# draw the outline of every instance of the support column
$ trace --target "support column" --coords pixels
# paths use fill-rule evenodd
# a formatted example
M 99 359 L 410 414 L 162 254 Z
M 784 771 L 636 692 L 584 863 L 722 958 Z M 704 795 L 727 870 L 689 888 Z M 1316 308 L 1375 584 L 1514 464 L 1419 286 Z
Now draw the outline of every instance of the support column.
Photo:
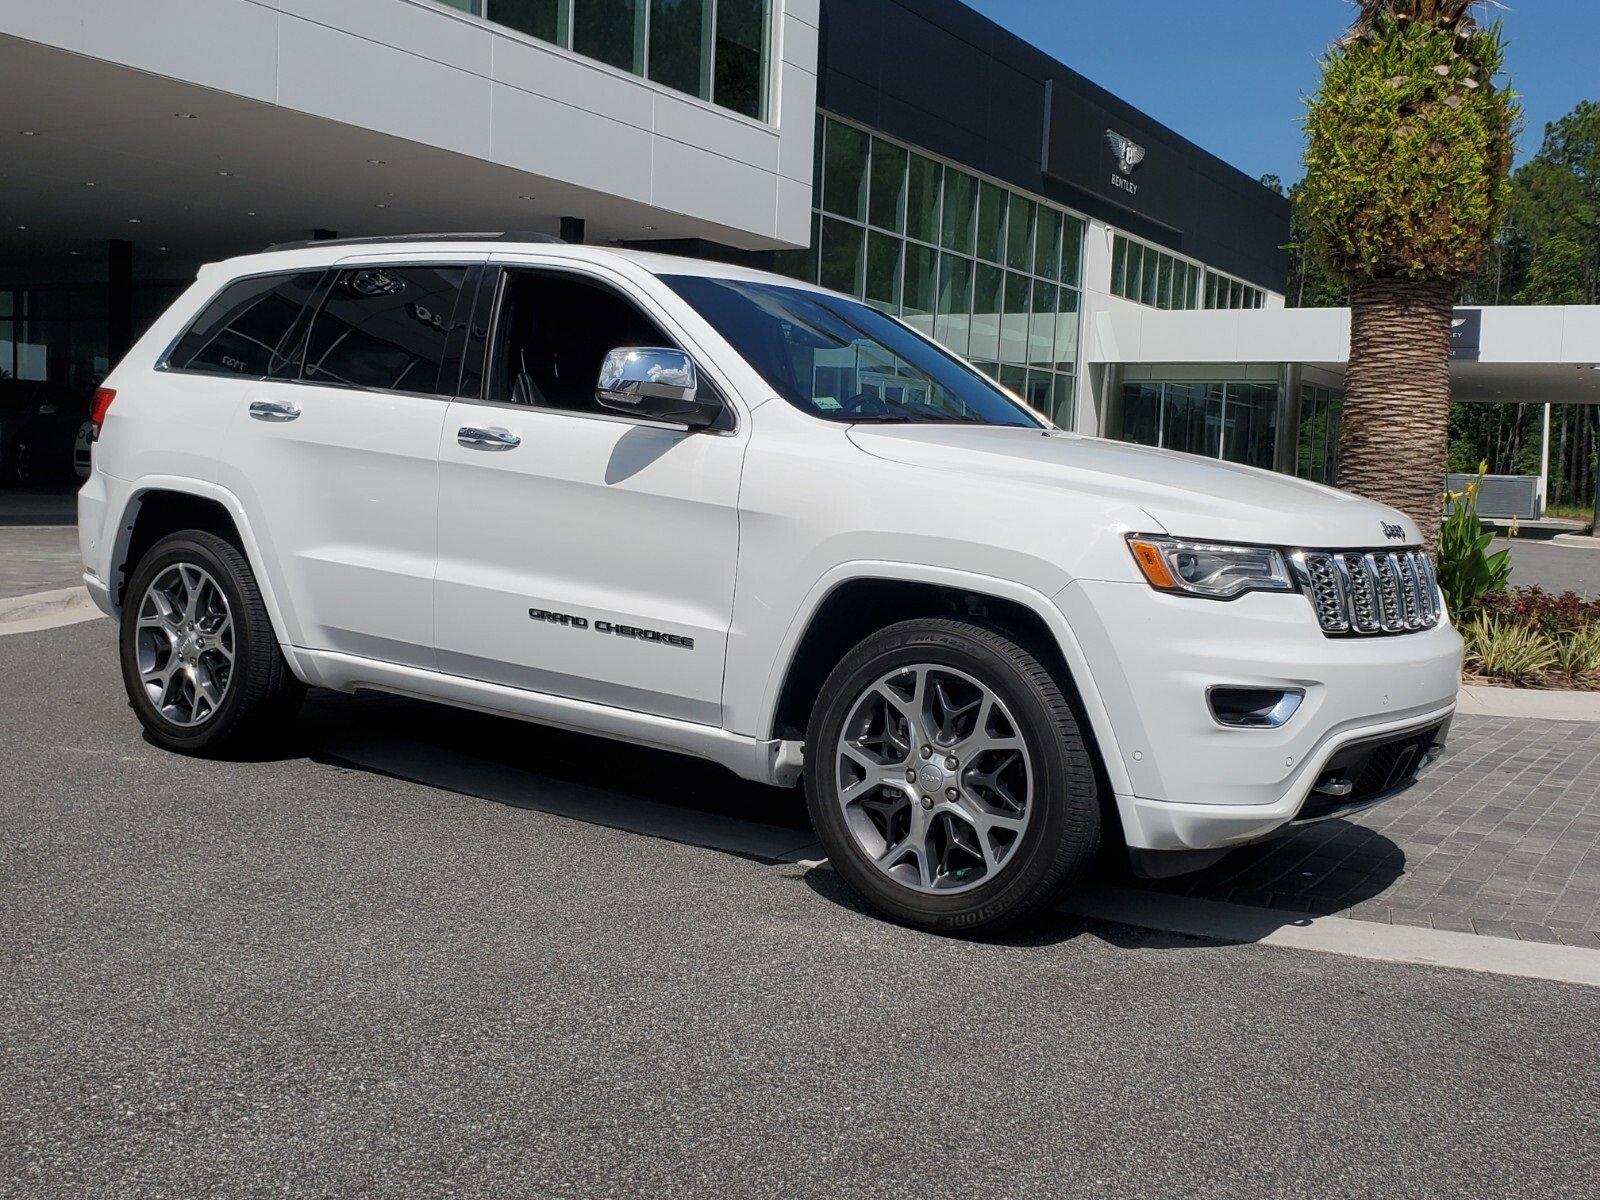
M 115 366 L 131 347 L 133 340 L 133 297 L 132 292 L 133 244 L 125 239 L 112 239 L 107 242 L 107 353 L 109 362 Z
M 337 231 L 320 228 L 312 230 L 312 240 L 317 241 L 325 241 L 336 240 L 339 236 Z
M 585 239 L 585 224 L 584 219 L 571 216 L 565 216 L 560 219 L 560 236 L 563 241 L 572 244 L 583 244 Z
M 1552 405 L 1548 402 L 1543 405 L 1541 459 L 1538 494 L 1541 519 L 1549 505 L 1550 442 L 1551 444 Z

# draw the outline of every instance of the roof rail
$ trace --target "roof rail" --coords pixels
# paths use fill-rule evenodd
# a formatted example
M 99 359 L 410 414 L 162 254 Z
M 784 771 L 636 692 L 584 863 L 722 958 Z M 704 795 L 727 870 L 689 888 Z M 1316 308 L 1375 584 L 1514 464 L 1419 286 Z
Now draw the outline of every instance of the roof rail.
M 565 244 L 563 239 L 551 234 L 526 231 L 418 233 L 378 236 L 368 236 L 326 239 L 297 240 L 269 245 L 264 252 L 270 252 L 329 246 L 350 246 L 392 243 L 426 242 L 485 241 Z

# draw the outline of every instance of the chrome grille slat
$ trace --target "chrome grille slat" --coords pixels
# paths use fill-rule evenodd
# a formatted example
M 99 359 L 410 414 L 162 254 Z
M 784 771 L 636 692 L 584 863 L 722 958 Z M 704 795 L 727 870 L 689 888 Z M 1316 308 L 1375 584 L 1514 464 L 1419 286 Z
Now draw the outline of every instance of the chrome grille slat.
M 1301 587 L 1311 601 L 1320 626 L 1326 635 L 1356 635 L 1395 634 L 1420 631 L 1436 626 L 1443 617 L 1435 571 L 1426 554 L 1417 549 L 1390 551 L 1296 551 L 1291 557 Z

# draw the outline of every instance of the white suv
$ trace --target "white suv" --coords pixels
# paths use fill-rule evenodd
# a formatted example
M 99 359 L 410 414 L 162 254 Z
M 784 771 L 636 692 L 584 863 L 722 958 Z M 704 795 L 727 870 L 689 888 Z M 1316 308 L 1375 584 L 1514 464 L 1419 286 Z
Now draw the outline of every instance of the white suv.
M 1084 872 L 1101 846 L 1125 848 L 1146 875 L 1191 868 L 1286 826 L 1355 810 L 1403 787 L 1440 749 L 1454 706 L 1462 652 L 1413 524 L 1391 509 L 1279 474 L 1060 432 L 935 342 L 856 300 L 775 276 L 711 262 L 490 236 L 308 244 L 210 266 L 107 379 L 93 410 L 101 430 L 78 510 L 86 582 L 98 604 L 121 621 L 121 666 L 134 711 L 157 744 L 209 753 L 282 726 L 306 686 L 394 692 L 699 755 L 750 779 L 791 786 L 803 775 L 813 823 L 837 870 L 883 913 L 933 929 L 990 928 L 1037 912 Z

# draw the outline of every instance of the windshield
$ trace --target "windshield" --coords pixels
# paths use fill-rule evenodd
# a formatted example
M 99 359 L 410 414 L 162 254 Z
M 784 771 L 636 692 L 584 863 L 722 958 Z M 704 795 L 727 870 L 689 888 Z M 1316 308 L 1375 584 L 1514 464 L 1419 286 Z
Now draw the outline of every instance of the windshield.
M 1041 422 L 981 374 L 874 308 L 842 297 L 783 285 L 677 274 L 662 279 L 705 318 L 782 398 L 817 417 L 843 422 L 952 423 L 1038 427 Z

